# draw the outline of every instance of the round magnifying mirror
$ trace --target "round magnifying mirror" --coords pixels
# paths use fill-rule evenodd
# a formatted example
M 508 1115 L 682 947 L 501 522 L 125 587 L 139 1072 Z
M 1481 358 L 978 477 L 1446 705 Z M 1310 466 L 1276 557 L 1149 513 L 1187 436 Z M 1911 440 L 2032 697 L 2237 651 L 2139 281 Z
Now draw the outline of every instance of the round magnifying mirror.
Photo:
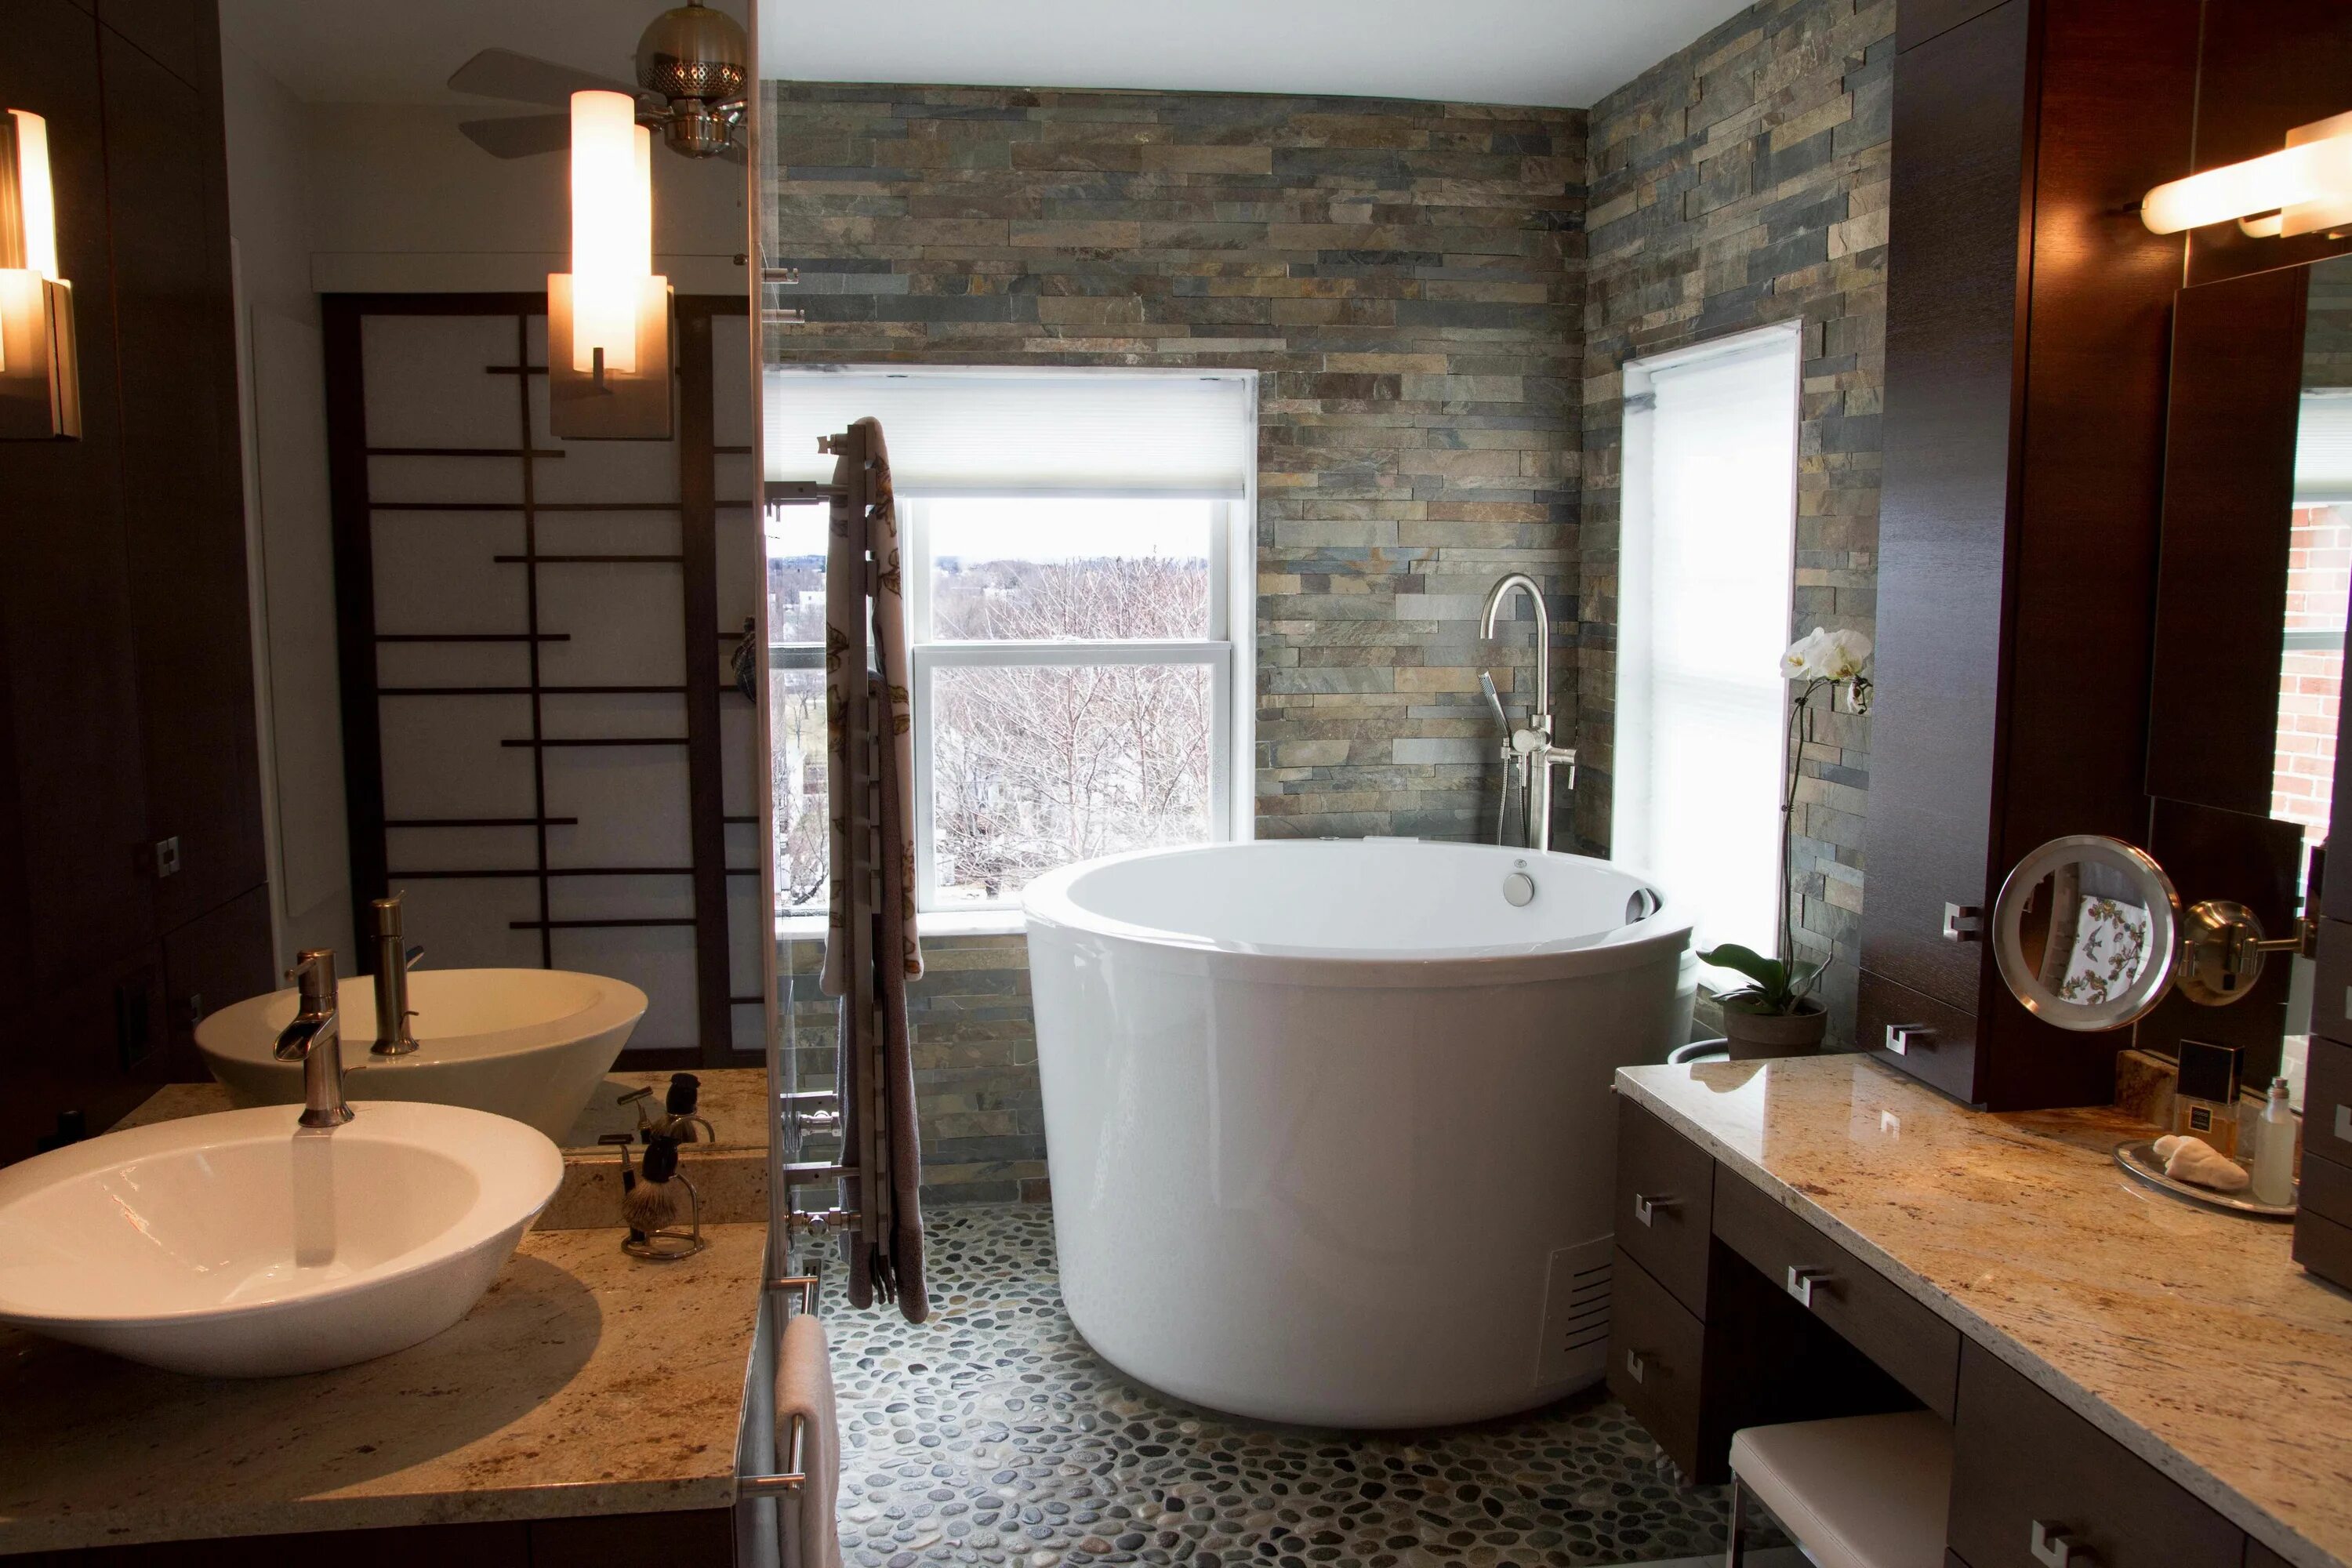
M 2182 917 L 2177 890 L 2157 861 L 2131 845 L 2106 837 L 2082 835 L 2053 839 L 2027 855 L 2004 880 L 1993 910 L 1991 936 L 1998 969 L 2010 989 L 2029 1010 L 2057 1027 L 2084 1032 L 2121 1029 L 2155 1008 L 2171 982 Z

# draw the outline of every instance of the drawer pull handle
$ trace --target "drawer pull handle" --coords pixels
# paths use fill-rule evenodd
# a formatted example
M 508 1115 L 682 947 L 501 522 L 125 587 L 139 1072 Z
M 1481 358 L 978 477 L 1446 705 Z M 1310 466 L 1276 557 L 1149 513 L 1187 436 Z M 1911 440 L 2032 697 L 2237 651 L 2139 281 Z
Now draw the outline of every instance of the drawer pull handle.
M 1652 1196 L 1637 1194 L 1633 1197 L 1633 1210 L 1635 1220 L 1645 1227 L 1652 1226 L 1656 1213 L 1662 1210 L 1670 1212 L 1680 1207 L 1680 1200 L 1669 1194 Z
M 2062 1527 L 2052 1527 L 2037 1520 L 2032 1521 L 2030 1549 L 2033 1558 L 2047 1568 L 2091 1568 L 2094 1561 L 2089 1552 L 2082 1550 L 2076 1539 Z
M 1636 1384 L 1645 1382 L 1647 1361 L 1643 1353 L 1629 1349 L 1625 1353 L 1624 1362 L 1627 1373 Z
M 1915 1047 L 1931 1047 L 1936 1041 L 1936 1031 L 1926 1024 L 1889 1024 L 1885 1030 L 1885 1045 L 1887 1052 L 1906 1057 Z
M 2336 1109 L 2334 1131 L 2336 1137 L 2342 1141 L 2352 1142 L 2352 1104 L 2339 1103 Z
M 1787 1294 L 1809 1308 L 1812 1305 L 1813 1286 L 1831 1278 L 1831 1272 L 1827 1269 L 1791 1265 L 1787 1269 L 1785 1286 Z

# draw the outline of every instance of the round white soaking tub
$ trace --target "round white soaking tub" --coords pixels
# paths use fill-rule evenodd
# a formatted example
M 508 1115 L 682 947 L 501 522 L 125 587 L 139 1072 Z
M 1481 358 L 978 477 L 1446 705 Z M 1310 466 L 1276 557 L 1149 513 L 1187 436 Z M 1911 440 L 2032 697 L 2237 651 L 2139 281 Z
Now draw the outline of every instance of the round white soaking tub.
M 1637 875 L 1601 860 L 1503 847 L 1402 840 L 1294 840 L 1137 853 L 1073 866 L 1033 882 L 1024 898 L 1062 1288 L 1073 1321 L 1099 1354 L 1148 1384 L 1209 1407 L 1268 1419 L 1333 1426 L 1390 1427 L 1451 1424 L 1532 1408 L 1598 1381 L 1603 1373 L 1613 1194 L 1615 1067 L 1658 1061 L 1687 1035 L 1696 973 L 1688 918 Z

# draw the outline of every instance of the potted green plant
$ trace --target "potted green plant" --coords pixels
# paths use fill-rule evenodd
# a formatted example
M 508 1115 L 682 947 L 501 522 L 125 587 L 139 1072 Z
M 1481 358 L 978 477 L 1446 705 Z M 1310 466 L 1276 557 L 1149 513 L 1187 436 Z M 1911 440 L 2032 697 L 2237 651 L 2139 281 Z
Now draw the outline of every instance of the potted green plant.
M 1872 654 L 1871 639 L 1857 631 L 1817 628 L 1784 651 L 1781 674 L 1792 683 L 1780 861 L 1779 956 L 1769 958 L 1738 943 L 1722 943 L 1698 953 L 1701 962 L 1735 971 L 1748 978 L 1749 986 L 1722 997 L 1723 1026 L 1733 1060 L 1817 1053 L 1829 1024 L 1826 1006 L 1812 993 L 1826 964 L 1797 960 L 1791 910 L 1795 805 L 1801 768 L 1801 744 L 1808 736 L 1814 696 L 1827 689 L 1833 702 L 1843 689 L 1848 712 L 1862 714 L 1869 710 L 1874 686 L 1866 672 Z
M 1827 1009 L 1811 994 L 1823 966 L 1813 963 L 1789 963 L 1737 943 L 1724 943 L 1699 952 L 1701 962 L 1738 972 L 1752 982 L 1747 988 L 1722 996 L 1723 1027 L 1732 1060 L 1743 1060 L 1816 1053 L 1823 1040 L 1828 1020 Z

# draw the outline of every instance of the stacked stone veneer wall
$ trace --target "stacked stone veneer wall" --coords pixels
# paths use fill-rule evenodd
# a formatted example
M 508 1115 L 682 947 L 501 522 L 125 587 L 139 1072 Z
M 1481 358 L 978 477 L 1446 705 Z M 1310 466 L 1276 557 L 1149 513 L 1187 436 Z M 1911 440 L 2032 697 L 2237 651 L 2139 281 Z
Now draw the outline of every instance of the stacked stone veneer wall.
M 807 326 L 771 329 L 769 353 L 795 361 L 1237 367 L 1260 371 L 1255 773 L 1260 835 L 1472 834 L 1496 780 L 1476 673 L 1492 665 L 1507 691 L 1524 687 L 1527 652 L 1482 643 L 1475 621 L 1486 586 L 1505 571 L 1528 571 L 1548 584 L 1565 659 L 1577 510 L 1583 130 L 1581 112 L 1364 100 L 771 84 L 765 196 L 771 262 L 799 267 Z M 916 1027 L 930 1178 L 942 1195 L 1003 1197 L 1042 1187 L 1042 1132 L 1019 940 L 929 942 L 934 973 L 917 993 Z
M 1806 321 L 1796 625 L 1874 626 L 1893 0 L 1764 0 L 1583 113 L 1368 100 L 770 84 L 769 259 L 802 268 L 809 325 L 769 331 L 777 358 L 844 362 L 1210 365 L 1261 374 L 1255 768 L 1259 834 L 1479 836 L 1496 783 L 1475 676 L 1485 667 L 1524 698 L 1524 652 L 1480 643 L 1474 621 L 1485 586 L 1506 570 L 1528 570 L 1551 589 L 1558 716 L 1585 754 L 1571 829 L 1586 847 L 1607 847 L 1622 365 L 1625 359 L 1792 316 Z M 933 938 L 914 1007 L 929 1177 L 935 1197 L 992 1200 L 1045 1196 L 1044 1137 L 1021 938 Z M 1848 1030 L 1868 773 L 1867 721 L 1826 716 L 1803 754 L 1801 940 L 1845 960 L 1832 973 L 1838 1034 Z M 824 1042 L 831 1015 L 795 973 L 801 1042 Z
M 1894 0 L 1764 0 L 1605 99 L 1591 111 L 1581 458 L 1584 504 L 1577 568 L 1580 587 L 1575 669 L 1584 762 L 1576 807 L 1580 837 L 1604 845 L 1610 815 L 1623 363 L 1773 321 L 1805 322 L 1793 633 L 1819 626 L 1874 630 Z M 1810 956 L 1837 958 L 1829 978 L 1833 1037 L 1850 1037 L 1869 772 L 1868 721 L 1823 712 L 1802 752 L 1798 824 L 1799 942 Z

